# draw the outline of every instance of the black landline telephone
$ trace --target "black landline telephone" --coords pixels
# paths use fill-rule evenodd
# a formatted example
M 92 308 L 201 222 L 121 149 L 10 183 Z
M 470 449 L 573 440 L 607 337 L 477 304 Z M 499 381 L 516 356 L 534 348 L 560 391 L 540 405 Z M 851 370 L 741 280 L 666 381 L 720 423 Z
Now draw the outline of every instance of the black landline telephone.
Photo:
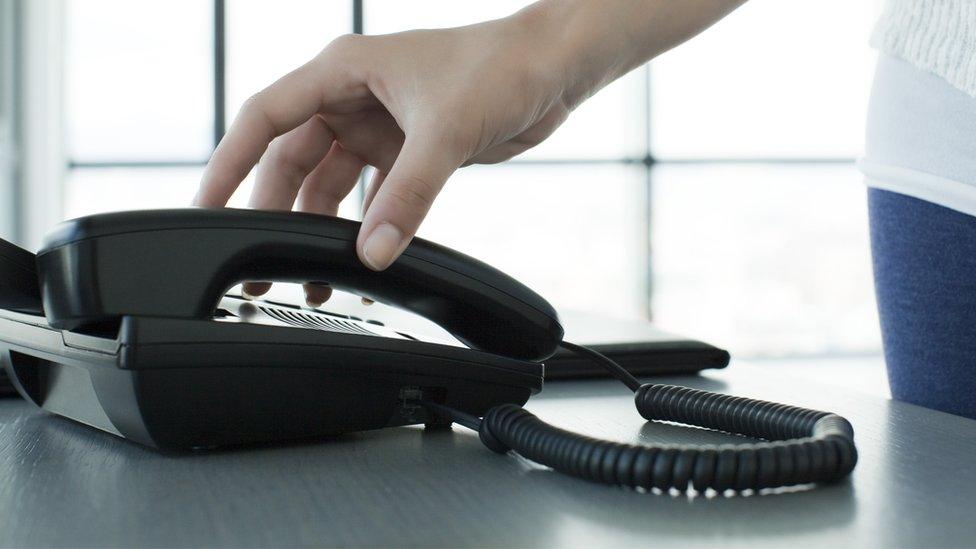
M 0 247 L 0 346 L 3 364 L 21 395 L 44 409 L 143 444 L 162 449 L 187 449 L 306 437 L 411 424 L 459 424 L 477 431 L 485 446 L 501 454 L 513 450 L 534 461 L 585 479 L 643 489 L 741 490 L 836 481 L 847 476 L 857 463 L 852 428 L 846 420 L 833 414 L 673 386 L 642 383 L 602 354 L 562 341 L 563 331 L 554 309 L 545 300 L 505 274 L 471 258 L 418 238 L 388 270 L 377 273 L 362 267 L 354 251 L 358 222 L 309 214 L 226 209 L 177 209 L 101 214 L 65 222 L 53 232 L 37 255 L 5 242 Z M 561 346 L 601 364 L 634 391 L 638 411 L 645 419 L 683 423 L 765 439 L 748 445 L 640 446 L 592 439 L 550 426 L 520 407 L 543 386 L 543 362 Z M 335 287 L 415 312 L 439 324 L 467 346 L 443 344 L 350 317 L 260 305 L 224 294 L 242 280 L 327 281 Z

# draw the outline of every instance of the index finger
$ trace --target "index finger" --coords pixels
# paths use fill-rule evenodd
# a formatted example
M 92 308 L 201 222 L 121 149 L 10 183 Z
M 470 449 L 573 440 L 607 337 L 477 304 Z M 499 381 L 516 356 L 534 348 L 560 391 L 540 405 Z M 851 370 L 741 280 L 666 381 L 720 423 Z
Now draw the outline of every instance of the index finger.
M 283 77 L 245 102 L 230 128 L 215 150 L 205 170 L 200 187 L 193 202 L 195 206 L 218 207 L 225 205 L 236 189 L 261 157 L 273 139 L 301 125 L 321 110 L 325 97 L 344 94 L 350 88 L 348 80 L 342 81 L 330 77 L 332 72 L 344 79 L 350 78 L 350 71 L 331 71 L 331 63 L 325 65 L 317 60 L 313 60 Z

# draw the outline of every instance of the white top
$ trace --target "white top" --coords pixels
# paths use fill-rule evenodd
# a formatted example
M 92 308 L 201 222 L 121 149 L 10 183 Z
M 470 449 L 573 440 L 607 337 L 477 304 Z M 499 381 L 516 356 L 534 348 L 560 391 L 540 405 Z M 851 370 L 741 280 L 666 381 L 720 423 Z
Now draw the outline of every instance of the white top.
M 871 41 L 873 46 L 884 52 L 907 61 L 920 69 L 939 75 L 951 84 L 976 98 L 976 0 L 887 0 L 883 13 L 876 26 Z
M 885 11 L 876 29 L 872 42 L 884 52 L 879 59 L 868 112 L 865 157 L 858 162 L 869 186 L 908 195 L 976 216 L 976 0 L 888 0 Z

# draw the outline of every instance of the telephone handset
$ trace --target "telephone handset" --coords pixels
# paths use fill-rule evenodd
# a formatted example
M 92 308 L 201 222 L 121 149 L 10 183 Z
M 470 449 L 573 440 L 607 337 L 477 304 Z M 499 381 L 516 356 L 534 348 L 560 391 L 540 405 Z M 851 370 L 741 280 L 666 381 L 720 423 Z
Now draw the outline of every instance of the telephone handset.
M 4 364 L 22 395 L 48 410 L 157 448 L 189 448 L 303 437 L 408 424 L 459 424 L 476 430 L 487 447 L 502 454 L 510 450 L 562 472 L 592 480 L 643 489 L 745 490 L 840 480 L 852 471 L 857 460 L 851 425 L 838 415 L 673 386 L 642 383 L 602 354 L 562 341 L 563 331 L 555 310 L 541 297 L 508 276 L 472 258 L 418 238 L 388 270 L 376 273 L 363 267 L 354 253 L 358 222 L 310 214 L 226 209 L 179 209 L 102 214 L 68 221 L 55 230 L 36 256 L 38 291 L 22 273 L 30 252 L 1 254 L 0 276 L 20 275 L 0 299 L 0 332 Z M 760 438 L 760 442 L 734 446 L 642 446 L 600 441 L 549 426 L 521 407 L 542 385 L 544 363 L 560 346 L 602 365 L 634 391 L 638 410 L 647 420 L 675 421 Z M 418 313 L 443 327 L 467 347 L 452 345 L 341 315 L 265 302 L 249 302 L 224 293 L 243 280 L 326 281 L 333 286 Z
M 477 260 L 417 237 L 394 265 L 380 274 L 364 267 L 354 252 L 358 222 L 312 214 L 230 209 L 181 209 L 103 214 L 66 222 L 51 234 L 38 256 L 45 311 L 53 327 L 70 329 L 128 315 L 207 319 L 229 287 L 244 280 L 326 281 L 334 287 L 415 312 L 435 322 L 467 345 L 495 354 L 540 362 L 554 353 L 563 335 L 556 313 L 545 300 L 515 280 Z

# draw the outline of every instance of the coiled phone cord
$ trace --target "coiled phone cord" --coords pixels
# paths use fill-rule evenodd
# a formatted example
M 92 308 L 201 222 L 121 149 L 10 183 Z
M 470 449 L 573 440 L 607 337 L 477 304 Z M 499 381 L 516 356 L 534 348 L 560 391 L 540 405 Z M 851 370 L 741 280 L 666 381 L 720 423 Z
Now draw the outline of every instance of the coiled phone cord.
M 563 341 L 561 347 L 599 363 L 634 391 L 637 410 L 646 420 L 675 422 L 763 439 L 759 442 L 740 445 L 637 445 L 600 440 L 551 426 L 518 405 L 506 404 L 490 408 L 482 419 L 431 401 L 422 403 L 431 410 L 477 432 L 484 445 L 499 454 L 514 450 L 526 458 L 564 473 L 593 481 L 632 488 L 686 491 L 690 486 L 700 493 L 710 488 L 719 492 L 753 490 L 813 483 L 831 483 L 846 477 L 855 467 L 857 456 L 852 425 L 845 419 L 835 414 L 671 385 L 643 384 L 614 361 L 596 351 Z

